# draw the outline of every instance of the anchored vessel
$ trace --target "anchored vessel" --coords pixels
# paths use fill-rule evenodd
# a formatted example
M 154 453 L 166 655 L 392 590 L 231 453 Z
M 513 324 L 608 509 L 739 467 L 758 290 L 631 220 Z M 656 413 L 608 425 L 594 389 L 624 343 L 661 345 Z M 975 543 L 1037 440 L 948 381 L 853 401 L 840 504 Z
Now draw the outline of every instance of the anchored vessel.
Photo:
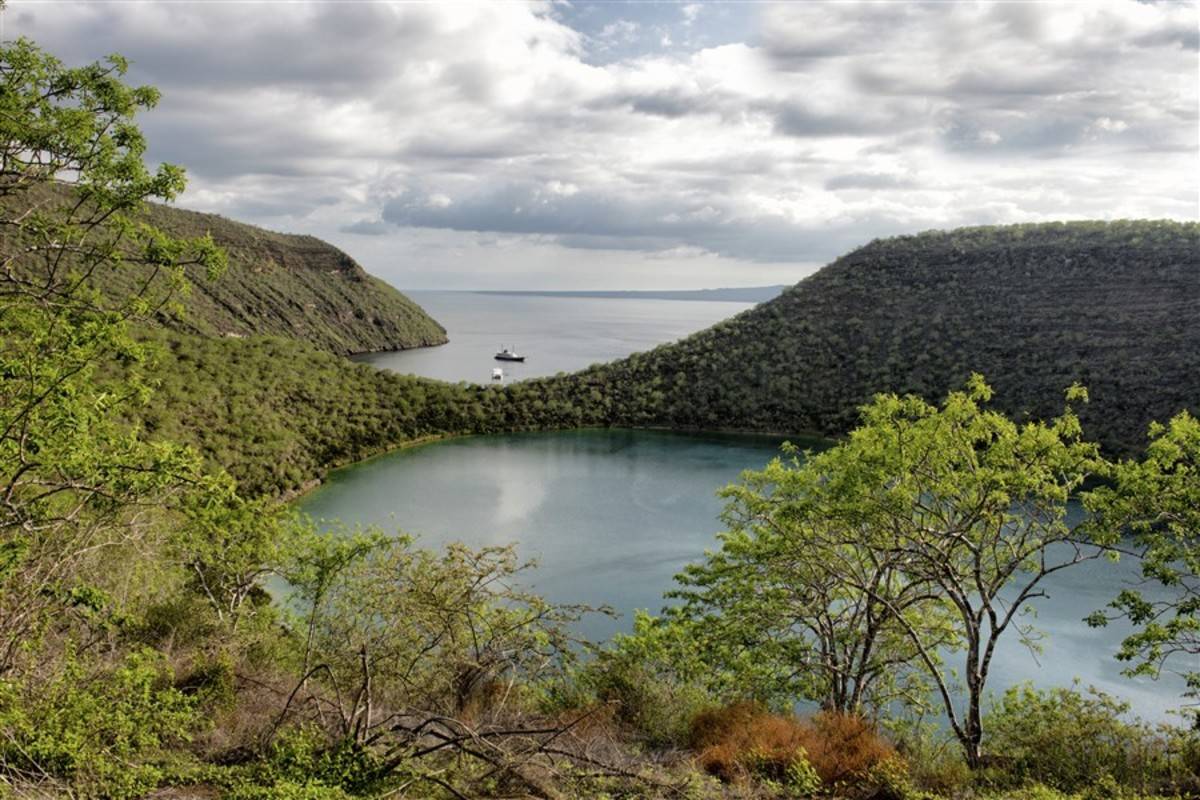
M 518 354 L 510 348 L 506 347 L 495 354 L 494 359 L 504 361 L 524 362 L 526 356 Z

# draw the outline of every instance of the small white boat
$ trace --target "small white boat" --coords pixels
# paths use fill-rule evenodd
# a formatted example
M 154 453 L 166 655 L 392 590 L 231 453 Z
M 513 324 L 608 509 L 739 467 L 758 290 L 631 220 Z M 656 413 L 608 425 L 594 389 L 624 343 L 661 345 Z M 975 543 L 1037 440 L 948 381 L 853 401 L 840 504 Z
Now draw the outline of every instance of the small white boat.
M 500 368 L 492 368 L 492 381 L 503 381 L 504 377 L 504 371 Z

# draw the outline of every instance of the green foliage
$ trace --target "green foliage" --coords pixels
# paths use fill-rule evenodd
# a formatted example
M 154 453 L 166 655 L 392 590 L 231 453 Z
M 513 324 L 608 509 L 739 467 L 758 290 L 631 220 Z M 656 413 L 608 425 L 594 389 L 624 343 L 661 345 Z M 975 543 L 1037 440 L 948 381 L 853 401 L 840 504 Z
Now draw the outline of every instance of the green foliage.
M 232 481 L 223 477 L 214 482 L 209 491 L 190 496 L 183 506 L 179 528 L 169 545 L 169 554 L 186 571 L 189 588 L 206 601 L 217 620 L 230 633 L 236 633 L 244 617 L 260 610 L 270 601 L 262 587 L 264 579 L 279 573 L 298 553 L 310 551 L 315 533 L 310 525 L 291 516 L 263 500 L 247 501 L 234 492 Z
M 311 640 L 306 665 L 321 660 L 324 669 L 314 677 L 347 696 L 361 689 L 366 708 L 345 710 L 343 735 L 363 740 L 373 728 L 370 703 L 393 708 L 409 707 L 448 717 L 487 715 L 518 699 L 512 689 L 555 677 L 571 662 L 574 642 L 567 627 L 588 609 L 575 606 L 556 606 L 516 586 L 513 580 L 529 566 L 518 562 L 512 547 L 473 549 L 451 544 L 441 554 L 413 547 L 409 538 L 344 537 L 324 537 L 285 574 L 306 606 Z M 369 688 L 360 688 L 369 677 Z
M 859 456 L 836 448 L 823 454 L 810 455 L 810 465 L 776 459 L 762 471 L 744 473 L 741 483 L 721 491 L 728 502 L 723 517 L 731 529 L 720 536 L 721 548 L 676 576 L 680 588 L 669 594 L 685 602 L 666 611 L 662 624 L 687 630 L 686 641 L 698 643 L 704 667 L 696 670 L 717 693 L 740 692 L 783 707 L 801 697 L 840 712 L 860 713 L 864 708 L 879 709 L 898 699 L 917 704 L 925 697 L 919 672 L 911 669 L 919 656 L 896 616 L 903 615 L 927 637 L 953 641 L 953 630 L 945 614 L 920 582 L 906 581 L 894 562 L 865 550 L 857 527 L 867 523 L 862 510 L 850 510 L 843 485 Z
M 793 797 L 810 797 L 818 792 L 822 787 L 822 782 L 815 769 L 808 760 L 806 755 L 802 750 L 797 752 L 794 759 L 787 766 L 782 783 L 789 795 Z
M 1146 425 L 1188 408 L 1200 414 L 1200 327 L 1179 323 L 1200 316 L 1200 223 L 1125 220 L 977 227 L 876 240 L 845 255 L 772 300 L 681 341 L 560 379 L 587 418 L 615 425 L 845 434 L 856 425 L 856 409 L 881 391 L 939 399 L 978 371 L 994 382 L 997 408 L 1017 419 L 1045 419 L 1057 413 L 1062 388 L 1078 382 L 1089 387 L 1094 401 L 1081 417 L 1089 436 L 1114 453 L 1140 450 Z
M 314 727 L 297 727 L 289 730 L 273 742 L 269 750 L 259 762 L 222 778 L 228 786 L 224 796 L 232 800 L 340 800 L 358 795 L 356 790 L 363 788 L 363 777 L 372 773 L 376 763 L 365 750 L 344 744 L 331 747 L 324 732 Z
M 1085 694 L 1072 688 L 1037 690 L 1028 684 L 1008 689 L 987 715 L 988 750 L 996 755 L 998 769 L 989 772 L 1002 782 L 1037 783 L 1067 792 L 1094 790 L 1110 784 L 1116 792 L 1163 793 L 1190 792 L 1200 789 L 1200 741 L 1195 734 L 1165 727 L 1155 729 L 1145 723 L 1124 721 L 1130 709 L 1129 705 L 1091 687 Z
M 615 636 L 614 641 L 580 672 L 578 680 L 598 701 L 613 706 L 616 719 L 635 737 L 652 747 L 677 747 L 688 743 L 692 721 L 698 713 L 714 705 L 714 698 L 701 684 L 698 673 L 705 666 L 694 644 L 680 626 L 666 626 L 642 611 L 635 615 L 632 634 Z
M 952 392 L 940 407 L 913 396 L 880 395 L 862 410 L 862 425 L 835 447 L 790 465 L 777 461 L 724 492 L 732 500 L 725 516 L 732 526 L 720 549 L 678 576 L 682 605 L 666 613 L 669 624 L 683 625 L 714 669 L 733 674 L 732 686 L 779 700 L 794 692 L 836 710 L 855 712 L 865 704 L 881 709 L 896 698 L 921 705 L 920 683 L 905 678 L 905 666 L 916 666 L 931 683 L 971 765 L 982 761 L 980 707 L 997 640 L 1009 629 L 1028 641 L 1033 631 L 1020 617 L 1044 576 L 1102 555 L 1100 538 L 1080 539 L 1065 522 L 1067 501 L 1088 477 L 1108 469 L 1096 446 L 1082 440 L 1079 421 L 1070 408 L 1050 422 L 1018 424 L 986 406 L 993 393 L 980 376 L 973 376 L 964 391 Z M 953 677 L 943 663 L 944 654 L 960 647 L 966 686 L 966 708 L 955 702 Z M 1067 397 L 1086 400 L 1084 391 L 1073 387 Z M 1065 555 L 1051 550 L 1065 544 Z
M 149 390 L 143 373 L 147 349 L 130 334 L 129 322 L 167 304 L 186 284 L 183 273 L 189 265 L 215 277 L 224 266 L 223 256 L 208 237 L 177 241 L 133 219 L 146 197 L 172 198 L 184 187 L 182 170 L 166 164 L 151 174 L 143 164 L 145 145 L 132 116 L 157 102 L 155 90 L 125 86 L 120 79 L 127 65 L 121 59 L 70 69 L 23 39 L 0 48 L 0 150 L 6 167 L 0 177 L 0 223 L 3 227 L 0 279 L 0 493 L 6 499 L 0 511 L 0 670 L 15 669 L 51 629 L 73 623 L 91 626 L 103 621 L 96 599 L 105 597 L 106 561 L 147 541 L 151 522 L 166 514 L 179 495 L 205 486 L 199 459 L 189 449 L 169 442 L 148 442 L 121 420 L 121 415 L 144 400 Z M 107 299 L 88 288 L 90 277 L 136 265 L 147 276 L 135 293 Z M 60 177 L 71 182 L 68 190 L 45 193 L 47 184 Z M 100 365 L 121 363 L 119 374 L 102 373 Z
M 120 633 L 133 627 L 140 604 L 154 590 L 139 581 L 171 572 L 155 555 L 187 499 L 214 489 L 221 481 L 205 475 L 194 451 L 171 442 L 148 441 L 122 418 L 149 395 L 146 346 L 131 334 L 131 322 L 169 307 L 186 289 L 188 267 L 216 278 L 225 260 L 210 238 L 174 239 L 136 219 L 146 198 L 172 199 L 183 187 L 183 171 L 167 164 L 150 173 L 143 163 L 146 145 L 132 117 L 157 102 L 157 91 L 124 85 L 125 62 L 121 58 L 70 69 L 23 39 L 0 47 L 0 226 L 0 491 L 5 501 L 0 509 L 0 672 L 3 676 L 0 724 L 4 769 L 21 776 L 47 776 L 65 781 L 76 796 L 139 797 L 162 777 L 155 760 L 162 748 L 187 737 L 196 728 L 195 700 L 170 686 L 171 673 L 160 654 L 121 646 Z M 91 287 L 95 277 L 126 269 L 142 275 L 128 294 L 107 297 Z
M 546 386 L 532 381 L 505 387 L 454 384 L 380 371 L 324 352 L 302 342 L 278 338 L 223 339 L 149 332 L 145 336 L 157 346 L 156 390 L 147 407 L 131 410 L 130 417 L 156 438 L 188 443 L 203 455 L 211 467 L 226 469 L 238 482 L 238 492 L 250 497 L 287 495 L 313 485 L 329 468 L 350 463 L 401 445 L 454 435 L 574 427 L 588 420 L 565 395 L 545 404 Z
M 0 681 L 0 728 L 7 734 L 0 742 L 0 767 L 15 774 L 44 775 L 64 780 L 72 786 L 76 796 L 118 800 L 138 798 L 157 785 L 164 772 L 155 759 L 161 758 L 163 748 L 187 739 L 200 723 L 195 702 L 172 686 L 172 674 L 159 655 L 150 651 L 134 651 L 112 669 L 103 669 L 71 654 L 61 660 L 55 673 L 42 680 Z
M 883 721 L 883 726 L 905 760 L 907 780 L 913 790 L 935 797 L 958 797 L 964 795 L 973 782 L 973 775 L 954 736 L 936 723 L 903 714 L 894 714 Z
M 1084 500 L 1093 517 L 1088 524 L 1101 536 L 1128 536 L 1133 547 L 1140 551 L 1142 576 L 1163 590 L 1160 599 L 1148 599 L 1139 587 L 1125 588 L 1111 604 L 1113 611 L 1138 627 L 1123 643 L 1117 658 L 1131 663 L 1129 674 L 1156 676 L 1170 660 L 1192 663 L 1200 652 L 1200 450 L 1200 419 L 1181 412 L 1166 425 L 1154 424 L 1150 430 L 1150 443 L 1143 460 L 1126 460 L 1115 467 L 1113 485 L 1095 489 Z M 1193 695 L 1200 691 L 1200 670 L 1184 667 L 1184 676 Z M 1088 620 L 1097 625 L 1106 624 L 1109 616 L 1099 612 Z
M 939 796 L 934 793 L 918 787 L 913 778 L 908 761 L 898 756 L 893 756 L 882 761 L 875 765 L 864 778 L 862 782 L 866 785 L 876 787 L 875 796 L 892 797 L 898 800 L 935 800 Z

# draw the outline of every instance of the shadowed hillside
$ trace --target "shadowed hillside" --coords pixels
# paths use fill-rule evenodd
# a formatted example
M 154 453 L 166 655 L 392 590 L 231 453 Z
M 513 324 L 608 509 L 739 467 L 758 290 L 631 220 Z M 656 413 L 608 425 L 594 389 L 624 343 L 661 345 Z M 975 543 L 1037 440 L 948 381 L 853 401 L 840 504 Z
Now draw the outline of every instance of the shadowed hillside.
M 190 275 L 191 295 L 182 299 L 183 314 L 175 315 L 164 309 L 157 314 L 160 322 L 177 331 L 211 337 L 281 336 L 313 344 L 320 349 L 337 354 L 413 348 L 445 343 L 446 331 L 417 304 L 385 282 L 370 275 L 348 255 L 332 245 L 312 236 L 278 233 L 211 214 L 200 213 L 148 202 L 139 213 L 138 221 L 147 223 L 173 237 L 192 240 L 209 234 L 228 256 L 228 268 L 216 281 L 199 274 Z M 89 281 L 106 295 L 117 297 L 138 293 L 149 273 L 147 267 L 133 260 L 118 269 L 93 271 Z M 50 184 L 29 192 L 23 202 L 52 217 L 71 213 L 78 199 L 64 184 Z M 167 286 L 165 277 L 157 277 L 158 289 Z
M 604 395 L 606 423 L 838 434 L 852 427 L 859 407 L 877 392 L 894 391 L 938 398 L 978 371 L 994 385 L 1000 407 L 1012 414 L 1046 417 L 1061 408 L 1063 390 L 1075 381 L 1089 388 L 1092 402 L 1082 413 L 1088 433 L 1116 452 L 1141 446 L 1150 420 L 1164 420 L 1183 408 L 1200 409 L 1200 225 L 1170 222 L 1120 221 L 971 228 L 878 240 L 847 254 L 777 298 L 681 341 L 564 379 L 578 385 L 575 396 Z

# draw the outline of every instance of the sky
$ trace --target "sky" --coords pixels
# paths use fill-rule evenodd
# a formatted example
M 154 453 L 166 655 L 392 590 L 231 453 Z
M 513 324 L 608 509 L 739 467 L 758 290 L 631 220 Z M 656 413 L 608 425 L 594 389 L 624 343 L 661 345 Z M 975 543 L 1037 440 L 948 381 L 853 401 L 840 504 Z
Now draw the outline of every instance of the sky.
M 140 119 L 151 144 L 149 158 L 185 166 L 190 186 L 177 204 L 276 229 L 319 236 L 340 246 L 371 272 L 402 288 L 647 289 L 789 284 L 872 238 L 966 225 L 1110 218 L 1200 219 L 1200 13 L 1195 2 L 631 2 L 74 2 L 11 0 L 3 15 L 3 38 L 27 36 L 72 66 L 119 52 L 132 62 L 128 80 L 159 87 L 164 98 Z

